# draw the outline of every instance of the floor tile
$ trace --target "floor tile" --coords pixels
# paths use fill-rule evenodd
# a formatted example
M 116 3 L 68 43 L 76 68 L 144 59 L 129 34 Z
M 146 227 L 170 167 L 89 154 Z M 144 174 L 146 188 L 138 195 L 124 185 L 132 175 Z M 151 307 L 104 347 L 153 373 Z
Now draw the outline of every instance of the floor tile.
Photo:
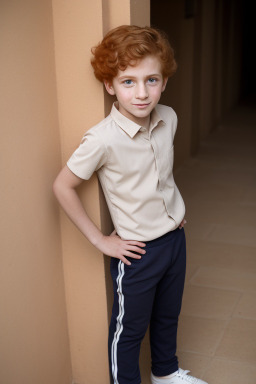
M 214 358 L 202 378 L 210 384 L 255 384 L 256 380 L 256 366 L 250 365 L 246 363 L 242 363 L 238 362 L 225 360 Z
M 188 284 L 185 288 L 183 299 L 182 310 L 182 315 L 202 317 L 206 318 L 229 319 L 234 309 L 234 308 L 241 296 L 241 294 L 236 292 L 221 290 L 213 288 L 199 287 Z
M 193 225 L 195 224 L 188 218 L 188 222 L 186 225 L 185 229 L 186 237 L 188 240 L 193 239 L 199 239 L 203 240 L 207 239 L 214 230 L 215 229 L 215 225 L 213 224 L 208 224 L 206 227 L 205 223 L 201 222 L 202 223 L 197 223 L 197 225 Z
M 212 319 L 198 318 L 190 316 L 185 316 L 181 315 L 180 318 L 178 332 L 178 349 L 183 352 L 194 352 L 202 354 L 206 356 L 213 356 L 213 355 L 224 330 L 226 325 L 226 321 L 217 319 Z
M 249 185 L 247 185 L 247 187 L 245 191 L 242 195 L 241 202 L 241 204 L 245 205 L 249 205 L 249 206 L 253 207 L 254 212 L 255 212 L 256 206 L 256 182 Z M 254 165 L 256 162 L 255 160 Z
M 244 293 L 238 303 L 236 307 L 234 312 L 234 316 L 237 317 L 252 319 L 256 320 L 256 300 L 255 293 Z
M 251 364 L 256 365 L 256 345 L 255 341 L 256 329 L 256 320 L 251 320 L 236 318 L 231 320 L 226 329 L 219 345 L 214 356 L 236 361 L 240 361 Z
M 139 365 L 140 363 L 140 367 L 142 382 L 144 384 L 151 384 L 150 378 L 151 366 L 151 356 L 149 338 L 149 332 L 147 331 L 146 335 L 142 343 L 141 347 L 140 360 Z
M 231 200 L 230 192 L 229 191 L 223 201 L 218 200 L 218 201 L 211 198 L 207 201 L 202 199 L 197 204 L 194 200 L 193 203 L 187 204 L 187 214 L 188 220 L 193 222 L 196 226 L 198 222 L 202 221 L 206 224 L 211 223 L 217 224 L 222 226 L 233 226 L 234 223 L 246 223 L 246 226 L 255 228 L 255 234 L 256 232 L 256 207 L 252 209 L 250 205 L 246 206 L 240 205 L 241 198 Z
M 206 241 L 195 239 L 190 239 L 187 242 L 187 259 L 188 263 L 196 264 L 199 266 L 210 266 L 215 267 L 226 268 L 230 270 L 235 270 L 241 272 L 251 272 L 256 271 L 256 247 L 251 247 L 234 244 L 229 244 Z
M 240 169 L 234 166 L 232 169 L 225 169 L 225 166 L 220 164 L 214 168 L 208 167 L 197 167 L 193 168 L 193 172 L 191 172 L 191 169 L 184 169 L 174 177 L 176 182 L 179 187 L 183 187 L 187 185 L 193 185 L 199 187 L 199 185 L 204 189 L 204 183 L 208 182 L 212 184 L 223 186 L 229 186 L 230 192 L 239 185 L 246 185 L 250 184 L 253 180 L 254 176 L 252 170 L 244 168 L 240 162 Z M 216 152 L 215 156 L 219 154 Z M 234 159 L 233 162 L 234 165 Z
M 194 276 L 191 280 L 191 283 L 196 285 L 212 287 L 232 290 L 240 292 L 247 291 L 256 291 L 256 273 L 244 273 L 230 270 L 222 268 L 204 267 L 200 267 Z
M 199 267 L 198 265 L 191 263 L 187 263 L 186 272 L 186 277 L 185 282 L 188 283 L 195 274 L 197 271 Z
M 225 243 L 242 245 L 256 247 L 256 226 L 248 226 L 244 223 L 240 222 L 242 223 L 238 226 L 232 225 L 216 225 L 211 232 L 208 233 L 207 239 L 211 241 L 223 242 Z
M 190 193 L 185 193 L 187 192 L 185 188 L 183 193 L 186 204 L 188 211 L 193 205 L 196 206 L 200 205 L 201 202 L 221 202 L 225 203 L 228 199 L 229 203 L 232 203 L 241 202 L 241 201 L 246 193 L 246 190 L 244 185 L 239 186 L 235 188 L 230 189 L 229 185 L 222 185 L 208 181 L 202 185 L 200 182 L 194 186 L 194 189 L 197 193 L 192 197 Z

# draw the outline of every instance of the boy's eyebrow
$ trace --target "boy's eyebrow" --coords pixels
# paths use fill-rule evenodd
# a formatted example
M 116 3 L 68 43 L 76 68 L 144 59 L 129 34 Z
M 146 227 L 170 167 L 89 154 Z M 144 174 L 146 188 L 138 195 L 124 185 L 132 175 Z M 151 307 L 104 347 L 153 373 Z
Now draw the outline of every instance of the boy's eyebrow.
M 118 76 L 119 81 L 120 80 L 125 79 L 133 79 L 137 77 L 133 75 L 131 76 L 129 76 L 129 73 L 128 75 Z M 146 76 L 145 77 L 145 78 L 156 77 L 161 77 L 161 74 L 159 73 L 155 73 L 157 74 L 150 74 Z

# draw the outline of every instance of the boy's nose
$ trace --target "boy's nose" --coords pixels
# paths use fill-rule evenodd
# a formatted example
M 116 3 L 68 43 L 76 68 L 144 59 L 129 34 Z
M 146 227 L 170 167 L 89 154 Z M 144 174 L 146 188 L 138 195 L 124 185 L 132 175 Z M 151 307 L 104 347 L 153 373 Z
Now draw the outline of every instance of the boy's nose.
M 142 85 L 138 85 L 136 89 L 136 98 L 139 99 L 144 99 L 148 97 L 148 93 L 147 88 L 145 85 L 146 84 L 140 84 Z

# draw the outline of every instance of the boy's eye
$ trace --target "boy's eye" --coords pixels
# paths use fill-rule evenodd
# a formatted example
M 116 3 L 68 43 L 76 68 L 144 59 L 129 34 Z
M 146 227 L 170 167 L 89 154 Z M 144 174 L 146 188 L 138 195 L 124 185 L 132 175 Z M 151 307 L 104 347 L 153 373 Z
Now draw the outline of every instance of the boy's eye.
M 153 83 L 157 82 L 157 79 L 155 78 L 150 78 L 148 79 L 149 83 Z
M 124 84 L 127 85 L 131 85 L 133 83 L 132 80 L 128 79 L 124 81 Z

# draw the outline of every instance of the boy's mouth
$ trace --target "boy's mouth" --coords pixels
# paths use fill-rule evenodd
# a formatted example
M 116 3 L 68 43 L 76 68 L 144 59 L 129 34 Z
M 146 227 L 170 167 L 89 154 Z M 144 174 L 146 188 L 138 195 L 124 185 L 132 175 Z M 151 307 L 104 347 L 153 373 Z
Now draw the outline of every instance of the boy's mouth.
M 143 104 L 132 104 L 135 106 L 139 108 L 145 108 L 151 104 L 149 103 L 145 103 Z

